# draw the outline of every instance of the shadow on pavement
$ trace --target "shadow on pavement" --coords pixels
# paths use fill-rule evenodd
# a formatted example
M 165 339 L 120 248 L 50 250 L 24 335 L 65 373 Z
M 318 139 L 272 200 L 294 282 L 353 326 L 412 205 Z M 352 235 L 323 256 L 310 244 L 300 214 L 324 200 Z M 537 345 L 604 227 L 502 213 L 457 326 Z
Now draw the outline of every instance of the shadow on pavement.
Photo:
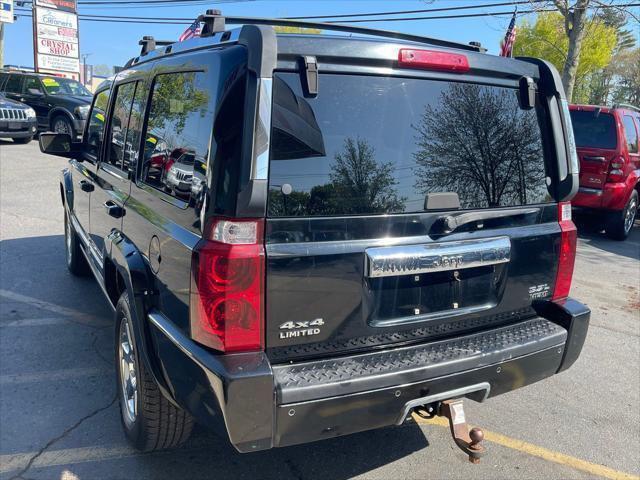
M 582 220 L 578 225 L 578 233 L 581 240 L 591 246 L 603 251 L 637 260 L 640 260 L 640 220 L 636 220 L 631 232 L 625 241 L 617 241 L 609 238 L 600 230 L 598 226 L 587 220 Z

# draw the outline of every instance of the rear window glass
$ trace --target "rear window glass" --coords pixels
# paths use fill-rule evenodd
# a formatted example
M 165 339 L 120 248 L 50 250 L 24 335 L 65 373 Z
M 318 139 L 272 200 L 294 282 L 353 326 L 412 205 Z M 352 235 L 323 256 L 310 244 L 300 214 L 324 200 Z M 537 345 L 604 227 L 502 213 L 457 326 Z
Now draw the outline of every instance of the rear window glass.
M 570 113 L 577 147 L 585 147 L 607 149 L 615 149 L 617 146 L 617 137 L 614 117 L 610 114 L 606 113 L 598 113 L 595 111 L 571 111 Z
M 519 108 L 516 89 L 406 78 L 339 75 L 324 75 L 320 77 L 319 95 L 315 98 L 305 98 L 301 88 L 300 75 L 282 72 L 274 77 L 274 91 L 268 210 L 270 216 L 306 216 L 380 214 L 424 211 L 429 194 L 445 192 L 458 195 L 461 208 L 467 209 L 532 204 L 549 201 L 540 128 L 536 109 L 526 110 Z

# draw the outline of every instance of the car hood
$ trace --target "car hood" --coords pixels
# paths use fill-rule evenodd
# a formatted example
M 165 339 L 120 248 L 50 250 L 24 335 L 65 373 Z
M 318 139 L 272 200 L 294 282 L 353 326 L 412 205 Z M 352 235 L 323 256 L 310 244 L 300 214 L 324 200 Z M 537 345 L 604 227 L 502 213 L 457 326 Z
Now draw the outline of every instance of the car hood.
M 92 97 L 84 96 L 62 95 L 52 95 L 48 98 L 54 103 L 58 105 L 70 107 L 74 107 L 86 105 L 90 105 Z
M 4 97 L 0 97 L 0 108 L 21 109 L 25 109 L 29 108 L 29 106 L 17 101 L 14 101 Z

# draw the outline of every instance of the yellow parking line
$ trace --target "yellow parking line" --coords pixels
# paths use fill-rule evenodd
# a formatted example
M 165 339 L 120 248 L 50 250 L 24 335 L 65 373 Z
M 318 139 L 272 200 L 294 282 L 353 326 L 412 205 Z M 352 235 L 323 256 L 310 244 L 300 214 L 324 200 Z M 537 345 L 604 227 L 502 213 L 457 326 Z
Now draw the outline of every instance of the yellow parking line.
M 485 440 L 489 441 L 493 443 L 556 463 L 570 467 L 584 472 L 613 480 L 640 480 L 639 476 L 633 475 L 600 465 L 596 464 L 554 451 L 526 442 L 508 437 L 501 434 L 483 429 Z M 437 417 L 427 420 L 415 415 L 414 416 L 415 421 L 420 424 L 424 424 L 435 425 L 447 428 L 449 427 L 448 421 L 441 417 Z

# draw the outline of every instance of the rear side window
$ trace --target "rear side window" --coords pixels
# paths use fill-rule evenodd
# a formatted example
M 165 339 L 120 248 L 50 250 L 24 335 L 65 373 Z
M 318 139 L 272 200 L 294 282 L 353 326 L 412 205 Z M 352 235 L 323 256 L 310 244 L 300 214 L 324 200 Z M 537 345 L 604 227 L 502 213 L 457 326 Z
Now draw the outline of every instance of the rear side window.
M 613 115 L 596 111 L 574 111 L 570 112 L 576 144 L 577 147 L 581 147 L 607 149 L 616 149 L 617 145 L 617 139 L 615 121 Z
M 268 211 L 271 216 L 310 216 L 423 212 L 429 194 L 444 192 L 456 194 L 463 209 L 526 205 L 550 201 L 546 183 L 544 155 L 537 109 L 524 110 L 519 107 L 517 91 L 509 88 L 392 77 L 373 77 L 342 75 L 323 75 L 320 80 L 321 88 L 317 98 L 303 98 L 299 75 L 284 73 L 274 77 L 274 92 Z
M 97 158 L 101 149 L 103 141 L 107 107 L 109 98 L 109 89 L 96 94 L 89 119 L 89 123 L 87 133 L 87 152 Z
M 625 135 L 628 151 L 630 153 L 638 153 L 638 133 L 634 124 L 633 118 L 626 114 L 623 118 L 623 123 Z
M 154 82 L 145 136 L 142 175 L 142 182 L 184 201 L 189 201 L 192 196 L 197 196 L 200 188 L 206 177 L 214 114 L 208 89 L 210 82 L 209 75 L 201 72 L 181 72 L 158 75 Z
M 32 76 L 26 77 L 23 88 L 24 94 L 31 94 L 39 92 L 44 94 L 42 87 L 38 78 L 39 77 Z
M 8 79 L 5 87 L 5 91 L 9 93 L 14 93 L 18 94 L 22 92 L 22 85 L 24 76 L 19 75 L 10 75 Z

